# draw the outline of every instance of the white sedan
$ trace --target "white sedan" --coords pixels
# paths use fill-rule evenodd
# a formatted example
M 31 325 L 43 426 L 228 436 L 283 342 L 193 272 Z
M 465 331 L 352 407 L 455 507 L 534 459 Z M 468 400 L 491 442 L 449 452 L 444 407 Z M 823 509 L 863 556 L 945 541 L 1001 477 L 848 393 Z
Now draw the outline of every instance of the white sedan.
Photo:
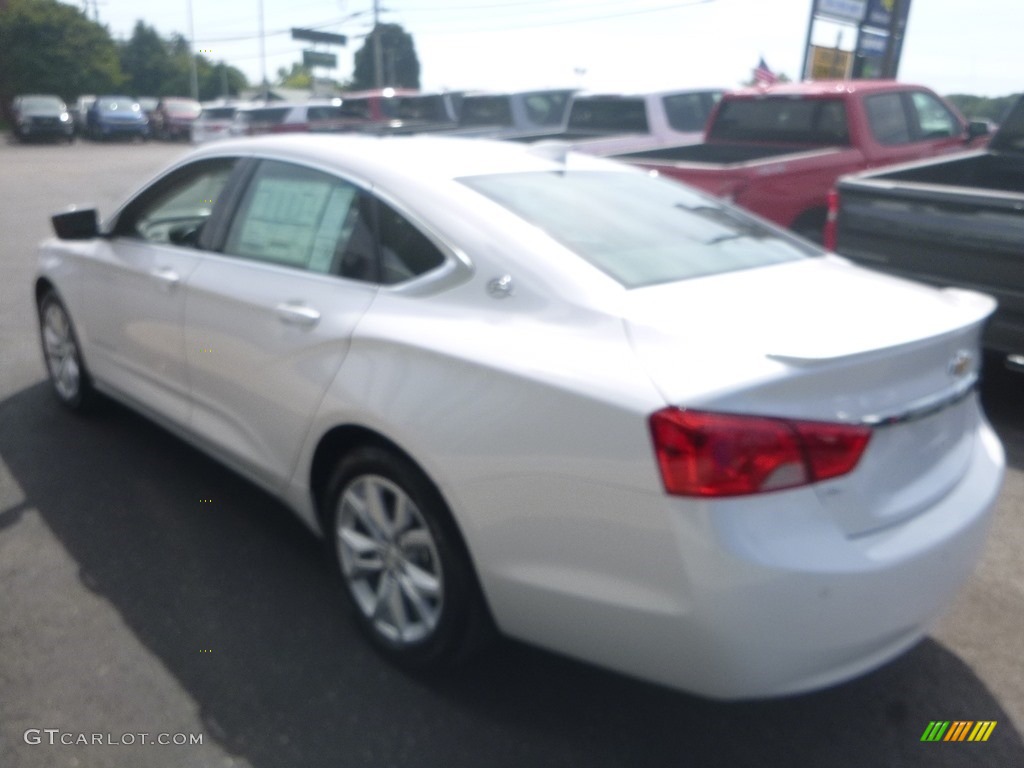
M 968 577 L 980 555 L 1004 470 L 1003 451 L 976 398 L 980 331 L 995 302 L 977 293 L 929 288 L 866 271 L 702 193 L 643 172 L 541 143 L 532 147 L 436 137 L 291 136 L 217 143 L 195 151 L 137 192 L 101 227 L 93 209 L 55 215 L 56 238 L 43 243 L 35 287 L 45 359 L 56 395 L 66 406 L 84 409 L 99 392 L 127 403 L 277 495 L 330 544 L 354 618 L 384 655 L 406 666 L 449 665 L 480 644 L 489 629 L 642 678 L 722 699 L 776 695 L 822 687 L 872 669 L 915 644 Z

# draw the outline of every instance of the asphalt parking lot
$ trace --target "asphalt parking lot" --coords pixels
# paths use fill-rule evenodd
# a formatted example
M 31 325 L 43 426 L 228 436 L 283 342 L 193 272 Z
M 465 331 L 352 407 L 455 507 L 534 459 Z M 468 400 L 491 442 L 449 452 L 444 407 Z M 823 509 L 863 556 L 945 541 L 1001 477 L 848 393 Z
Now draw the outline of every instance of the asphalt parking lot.
M 143 419 L 111 403 L 90 419 L 70 416 L 57 405 L 45 385 L 30 294 L 37 242 L 49 233 L 48 215 L 70 203 L 95 203 L 103 213 L 187 148 L 166 143 L 19 147 L 0 138 L 0 768 L 135 766 L 204 768 L 208 766 L 517 766 L 1024 766 L 1024 421 L 1024 378 L 992 370 L 983 386 L 984 403 L 1007 448 L 1009 470 L 984 560 L 956 603 L 927 640 L 896 661 L 861 679 L 818 693 L 772 701 L 719 703 L 640 683 L 513 642 L 501 641 L 458 675 L 441 679 L 405 676 L 375 656 L 345 616 L 319 544 L 280 503 Z M 921 734 L 932 720 L 997 721 L 986 743 L 921 743 Z

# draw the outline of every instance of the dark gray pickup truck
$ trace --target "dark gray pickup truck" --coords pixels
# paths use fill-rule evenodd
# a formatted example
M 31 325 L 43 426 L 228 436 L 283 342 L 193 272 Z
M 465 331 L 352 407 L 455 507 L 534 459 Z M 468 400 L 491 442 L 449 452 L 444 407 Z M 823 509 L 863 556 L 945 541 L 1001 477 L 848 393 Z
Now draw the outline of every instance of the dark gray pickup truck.
M 1024 372 L 1024 96 L 1015 104 L 986 149 L 847 176 L 839 181 L 831 212 L 836 229 L 825 237 L 838 253 L 866 266 L 937 285 L 966 287 L 996 296 L 1000 306 L 986 329 L 985 346 L 1006 356 L 1007 366 Z

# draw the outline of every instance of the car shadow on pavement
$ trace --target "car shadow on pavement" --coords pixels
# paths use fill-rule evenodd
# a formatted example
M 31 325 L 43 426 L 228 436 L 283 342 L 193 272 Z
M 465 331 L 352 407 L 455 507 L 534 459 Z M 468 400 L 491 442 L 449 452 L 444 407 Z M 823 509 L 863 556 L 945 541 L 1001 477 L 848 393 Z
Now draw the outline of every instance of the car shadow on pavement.
M 89 419 L 64 413 L 41 383 L 0 402 L 0 456 L 27 499 L 20 507 L 0 514 L 0 525 L 17 526 L 17 516 L 35 509 L 78 565 L 82 582 L 114 606 L 136 638 L 158 658 L 199 706 L 206 735 L 256 768 L 291 766 L 516 766 L 893 766 L 1024 766 L 1024 742 L 998 701 L 965 663 L 930 638 L 885 668 L 850 683 L 818 693 L 772 701 L 718 703 L 638 682 L 510 641 L 499 641 L 458 673 L 434 679 L 404 675 L 375 655 L 345 616 L 320 543 L 281 504 L 149 422 L 111 403 Z M 997 720 L 998 724 L 987 743 L 921 743 L 921 736 L 931 720 Z

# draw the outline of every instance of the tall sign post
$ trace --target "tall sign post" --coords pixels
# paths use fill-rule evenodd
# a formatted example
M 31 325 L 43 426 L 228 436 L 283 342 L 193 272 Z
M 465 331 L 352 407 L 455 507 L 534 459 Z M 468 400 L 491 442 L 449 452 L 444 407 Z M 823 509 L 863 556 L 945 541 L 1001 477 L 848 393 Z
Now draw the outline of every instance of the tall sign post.
M 802 73 L 803 77 L 813 79 L 825 76 L 835 76 L 835 70 L 843 69 L 841 76 L 859 78 L 895 78 L 898 72 L 911 0 L 814 0 L 809 20 Z M 843 25 L 854 26 L 858 32 L 854 51 L 840 51 L 838 44 L 833 55 L 828 53 L 829 49 L 811 45 L 815 23 L 819 19 Z M 845 66 L 824 68 L 821 63 L 830 55 L 834 62 L 846 62 Z

